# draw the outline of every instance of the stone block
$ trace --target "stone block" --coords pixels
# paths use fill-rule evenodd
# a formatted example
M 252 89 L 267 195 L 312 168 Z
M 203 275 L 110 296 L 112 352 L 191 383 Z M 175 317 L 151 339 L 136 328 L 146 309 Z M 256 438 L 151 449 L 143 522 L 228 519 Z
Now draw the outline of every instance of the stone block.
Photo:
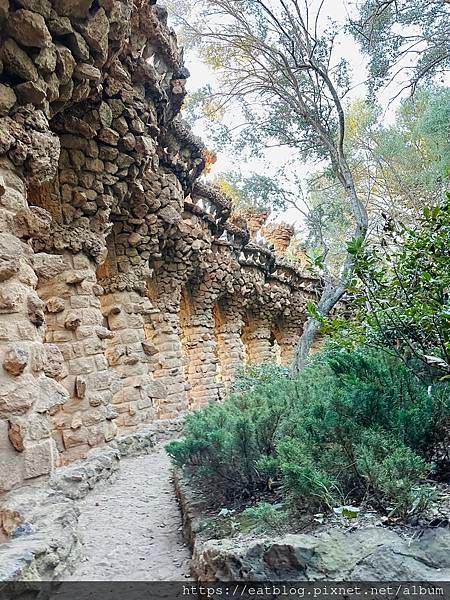
M 58 461 L 58 453 L 54 439 L 47 439 L 40 442 L 32 444 L 26 447 L 23 452 L 24 460 L 24 478 L 27 479 L 50 473 L 55 467 Z

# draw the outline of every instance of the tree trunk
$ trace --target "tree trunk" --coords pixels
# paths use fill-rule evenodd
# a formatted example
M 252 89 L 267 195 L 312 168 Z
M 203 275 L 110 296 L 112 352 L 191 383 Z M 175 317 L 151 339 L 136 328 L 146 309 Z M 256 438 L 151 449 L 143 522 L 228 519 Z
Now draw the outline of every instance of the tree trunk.
M 355 221 L 355 226 L 352 239 L 359 238 L 365 239 L 368 227 L 368 217 L 366 209 L 359 199 L 355 187 L 352 174 L 344 158 L 342 156 L 339 163 L 335 168 L 335 173 L 346 191 Z M 341 277 L 337 280 L 327 282 L 317 306 L 318 313 L 322 316 L 327 316 L 343 295 L 352 276 L 356 257 L 348 252 L 343 265 Z M 291 371 L 293 376 L 297 377 L 303 370 L 316 334 L 321 324 L 315 318 L 309 317 L 305 324 L 302 335 L 299 340 Z
M 312 345 L 315 337 L 320 327 L 320 323 L 312 317 L 309 317 L 305 323 L 302 334 L 299 341 L 294 358 L 294 361 L 292 367 L 292 376 L 297 377 L 304 367 Z

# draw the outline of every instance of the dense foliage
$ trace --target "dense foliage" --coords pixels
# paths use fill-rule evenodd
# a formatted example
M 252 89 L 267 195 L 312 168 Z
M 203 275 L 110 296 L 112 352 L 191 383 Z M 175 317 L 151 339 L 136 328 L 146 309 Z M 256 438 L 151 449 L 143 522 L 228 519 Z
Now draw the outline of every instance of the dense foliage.
M 362 342 L 394 352 L 406 362 L 414 360 L 426 370 L 435 369 L 438 376 L 450 379 L 450 194 L 439 205 L 425 208 L 415 227 L 387 227 L 382 242 L 367 245 L 355 243 L 350 250 L 357 255 L 355 277 L 349 290 L 351 297 L 349 303 L 353 319 L 340 316 L 325 324 L 324 329 L 334 334 L 340 344 L 351 346 Z
M 168 450 L 176 464 L 189 467 L 199 476 L 205 478 L 215 493 L 219 490 L 228 498 L 239 496 L 247 497 L 281 488 L 284 498 L 298 508 L 331 508 L 353 501 L 359 503 L 365 501 L 378 508 L 404 515 L 424 507 L 431 489 L 422 482 L 431 473 L 436 457 L 446 456 L 444 421 L 450 410 L 448 388 L 445 384 L 424 385 L 397 359 L 376 351 L 362 350 L 345 351 L 329 348 L 316 354 L 297 381 L 274 375 L 259 382 L 252 377 L 222 404 L 212 404 L 188 417 L 184 440 L 169 443 Z

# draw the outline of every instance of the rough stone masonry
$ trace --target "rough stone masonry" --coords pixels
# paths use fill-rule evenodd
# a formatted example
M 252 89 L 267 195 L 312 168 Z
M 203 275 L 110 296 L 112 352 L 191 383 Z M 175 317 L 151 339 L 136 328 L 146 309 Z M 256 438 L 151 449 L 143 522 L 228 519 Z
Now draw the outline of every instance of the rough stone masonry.
M 0 493 L 52 471 L 56 467 L 87 456 L 91 449 L 112 441 L 121 432 L 133 431 L 160 419 L 170 419 L 221 397 L 239 363 L 275 361 L 289 363 L 304 320 L 305 301 L 316 292 L 317 283 L 282 258 L 293 231 L 284 225 L 265 228 L 266 245 L 255 242 L 265 218 L 249 216 L 249 225 L 232 213 L 231 200 L 199 179 L 209 157 L 206 148 L 179 117 L 188 76 L 174 32 L 167 25 L 167 11 L 150 0 L 0 0 Z

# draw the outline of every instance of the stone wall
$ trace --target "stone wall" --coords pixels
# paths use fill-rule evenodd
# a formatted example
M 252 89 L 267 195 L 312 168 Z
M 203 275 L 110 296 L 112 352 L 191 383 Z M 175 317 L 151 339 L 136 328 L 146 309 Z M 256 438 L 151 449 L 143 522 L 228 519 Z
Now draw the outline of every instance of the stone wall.
M 119 433 L 139 429 L 158 419 L 175 418 L 212 400 L 220 400 L 242 360 L 257 362 L 277 360 L 288 365 L 302 327 L 306 298 L 315 294 L 317 283 L 282 258 L 293 232 L 288 226 L 265 226 L 266 244 L 257 241 L 268 215 L 232 215 L 231 201 L 216 189 L 199 180 L 210 154 L 179 117 L 189 75 L 163 8 L 148 0 L 0 0 L 0 363 L 0 493 L 26 480 L 49 473 L 57 466 L 87 456 L 94 448 L 113 441 Z

